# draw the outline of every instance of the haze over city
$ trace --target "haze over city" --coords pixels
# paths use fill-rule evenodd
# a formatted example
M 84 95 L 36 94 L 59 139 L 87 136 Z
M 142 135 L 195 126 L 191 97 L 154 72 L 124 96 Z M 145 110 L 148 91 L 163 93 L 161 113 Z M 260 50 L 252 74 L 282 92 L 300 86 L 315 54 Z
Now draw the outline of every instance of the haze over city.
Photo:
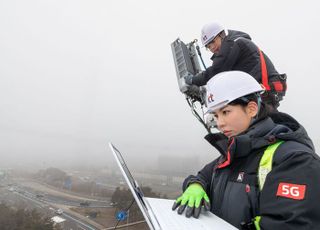
M 316 94 L 319 82 L 317 65 L 320 61 L 318 53 L 320 46 L 317 41 L 320 18 L 316 1 L 305 2 L 297 1 L 206 1 L 195 2 L 187 1 L 164 2 L 154 1 L 88 1 L 78 0 L 60 1 L 14 0 L 0 2 L 0 99 L 0 146 L 1 166 L 41 167 L 86 165 L 90 166 L 112 164 L 111 153 L 107 147 L 108 142 L 112 141 L 132 163 L 142 161 L 146 164 L 140 167 L 148 167 L 147 162 L 156 162 L 159 156 L 183 157 L 197 156 L 203 164 L 216 157 L 218 153 L 202 138 L 207 132 L 192 115 L 183 95 L 179 92 L 170 45 L 178 36 L 186 42 L 199 38 L 201 27 L 208 22 L 217 21 L 231 29 L 241 30 L 250 34 L 253 39 L 270 57 L 278 71 L 288 75 L 288 92 L 279 109 L 291 114 L 305 126 L 319 150 L 319 120 L 320 114 Z M 206 50 L 202 49 L 206 64 L 210 65 L 209 54 Z
M 279 109 L 295 117 L 307 130 L 319 154 L 320 140 L 318 132 L 320 112 L 317 93 L 319 84 L 318 69 L 320 45 L 318 41 L 320 17 L 318 3 L 314 1 L 277 0 L 261 1 L 252 0 L 242 1 L 230 0 L 170 1 L 90 0 L 0 0 L 0 207 L 0 225 L 18 229 L 70 230 L 75 229 L 114 229 L 118 226 L 133 230 L 149 229 L 112 155 L 107 143 L 112 142 L 121 152 L 145 196 L 168 199 L 174 199 L 181 194 L 181 185 L 187 175 L 194 174 L 206 164 L 216 158 L 219 154 L 202 138 L 208 133 L 192 114 L 183 94 L 179 91 L 174 62 L 170 44 L 179 37 L 185 44 L 199 38 L 202 25 L 215 21 L 230 29 L 243 31 L 249 34 L 254 42 L 267 54 L 279 72 L 287 74 L 288 91 Z M 201 46 L 202 55 L 207 66 L 211 65 L 209 52 Z M 123 211 L 126 216 L 122 221 L 118 214 Z

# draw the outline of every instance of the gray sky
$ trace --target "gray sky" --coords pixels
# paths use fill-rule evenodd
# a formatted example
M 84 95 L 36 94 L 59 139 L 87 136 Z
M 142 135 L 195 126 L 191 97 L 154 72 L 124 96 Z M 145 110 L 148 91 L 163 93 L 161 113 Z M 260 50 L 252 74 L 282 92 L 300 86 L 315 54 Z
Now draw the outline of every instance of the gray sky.
M 13 163 L 23 165 L 32 162 L 47 166 L 59 163 L 84 162 L 88 164 L 103 163 L 110 153 L 107 147 L 108 141 L 112 141 L 121 150 L 137 159 L 153 159 L 154 156 L 171 154 L 179 156 L 197 154 L 203 159 L 214 158 L 214 151 L 203 139 L 206 131 L 191 114 L 182 94 L 178 90 L 170 43 L 178 37 L 187 42 L 199 37 L 201 27 L 208 22 L 217 21 L 231 29 L 243 30 L 251 35 L 253 39 L 269 56 L 279 72 L 286 72 L 288 76 L 288 92 L 279 110 L 289 112 L 304 125 L 319 147 L 319 121 L 320 113 L 316 93 L 319 84 L 318 71 L 320 45 L 318 41 L 320 18 L 319 9 L 317 1 L 259 1 L 255 0 L 239 1 L 235 0 L 209 1 L 179 1 L 79 0 L 0 0 L 0 146 L 1 166 Z M 207 64 L 210 64 L 208 53 L 204 50 Z

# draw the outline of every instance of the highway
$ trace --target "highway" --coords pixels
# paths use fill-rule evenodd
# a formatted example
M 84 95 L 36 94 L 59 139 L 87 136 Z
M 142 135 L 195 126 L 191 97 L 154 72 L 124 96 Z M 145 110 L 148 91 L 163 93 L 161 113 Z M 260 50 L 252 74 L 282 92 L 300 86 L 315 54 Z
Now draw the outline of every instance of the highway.
M 55 194 L 45 193 L 37 191 L 32 188 L 18 184 L 12 186 L 4 185 L 0 188 L 0 201 L 6 203 L 10 206 L 13 206 L 24 201 L 24 204 L 30 209 L 35 209 L 47 216 L 52 217 L 57 215 L 57 210 L 60 209 L 64 211 L 58 216 L 66 220 L 62 228 L 67 230 L 71 229 L 76 230 L 74 229 L 96 230 L 105 228 L 105 227 L 95 222 L 87 217 L 81 215 L 69 209 L 71 207 L 80 207 L 84 208 L 88 207 L 93 208 L 111 208 L 109 199 L 103 201 L 99 200 L 88 199 L 84 197 L 68 196 L 60 196 Z M 88 206 L 84 206 L 80 205 L 80 203 L 88 200 Z

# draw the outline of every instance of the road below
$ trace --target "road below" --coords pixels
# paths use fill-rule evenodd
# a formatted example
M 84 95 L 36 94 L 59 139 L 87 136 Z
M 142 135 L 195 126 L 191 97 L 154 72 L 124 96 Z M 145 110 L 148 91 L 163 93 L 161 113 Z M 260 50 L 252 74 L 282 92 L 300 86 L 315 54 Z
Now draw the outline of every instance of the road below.
M 106 228 L 92 219 L 86 216 L 84 216 L 70 209 L 75 207 L 82 208 L 111 208 L 109 197 L 103 200 L 100 198 L 95 199 L 80 195 L 63 192 L 33 181 L 27 181 L 14 181 L 13 185 L 7 186 L 2 186 L 1 189 L 0 200 L 11 206 L 20 202 L 24 201 L 25 205 L 30 209 L 35 209 L 44 214 L 50 217 L 57 215 L 57 210 L 60 210 L 59 216 L 66 220 L 63 225 L 63 229 L 80 229 L 97 230 Z

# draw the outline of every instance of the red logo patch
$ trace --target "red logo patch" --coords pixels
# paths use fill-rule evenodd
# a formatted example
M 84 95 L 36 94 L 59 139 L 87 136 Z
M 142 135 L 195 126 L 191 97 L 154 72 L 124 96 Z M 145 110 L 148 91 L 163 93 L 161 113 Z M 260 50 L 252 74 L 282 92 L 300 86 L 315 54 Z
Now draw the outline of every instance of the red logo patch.
M 278 187 L 277 194 L 275 195 L 297 200 L 301 200 L 305 198 L 306 185 L 293 184 L 287 183 L 280 183 Z

